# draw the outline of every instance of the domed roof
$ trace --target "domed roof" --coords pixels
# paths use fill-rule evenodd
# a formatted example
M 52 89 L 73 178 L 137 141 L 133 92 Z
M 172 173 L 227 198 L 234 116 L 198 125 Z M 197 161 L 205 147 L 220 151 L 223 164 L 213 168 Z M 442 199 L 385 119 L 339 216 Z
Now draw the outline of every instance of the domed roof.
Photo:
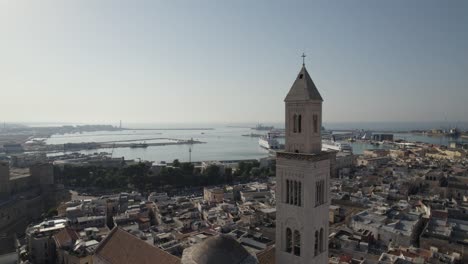
M 208 238 L 203 242 L 185 250 L 183 254 L 182 263 L 199 264 L 217 264 L 221 263 L 226 264 L 243 264 L 258 263 L 254 257 L 241 245 L 233 238 L 230 236 L 221 234 Z

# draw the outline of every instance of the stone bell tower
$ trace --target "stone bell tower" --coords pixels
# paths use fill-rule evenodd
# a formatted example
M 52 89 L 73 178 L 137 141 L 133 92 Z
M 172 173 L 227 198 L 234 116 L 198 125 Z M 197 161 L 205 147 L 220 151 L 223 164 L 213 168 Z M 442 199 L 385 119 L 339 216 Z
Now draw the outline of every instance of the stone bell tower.
M 333 153 L 322 151 L 321 137 L 322 117 L 322 98 L 303 63 L 302 67 L 285 99 L 286 128 L 285 151 L 277 153 L 277 170 L 276 174 L 277 182 L 276 195 L 277 199 L 276 234 L 276 263 L 293 263 L 302 264 L 306 263 L 323 264 L 328 263 L 328 233 L 330 162 Z

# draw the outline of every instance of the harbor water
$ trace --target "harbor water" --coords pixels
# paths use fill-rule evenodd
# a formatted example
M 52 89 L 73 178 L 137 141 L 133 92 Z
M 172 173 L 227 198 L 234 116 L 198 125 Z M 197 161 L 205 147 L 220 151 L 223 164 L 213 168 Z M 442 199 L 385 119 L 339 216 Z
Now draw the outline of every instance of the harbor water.
M 184 126 L 189 127 L 211 128 L 209 129 L 179 129 L 182 127 L 171 127 L 167 129 L 160 128 L 152 130 L 133 130 L 111 131 L 91 132 L 60 135 L 54 135 L 46 140 L 47 144 L 81 143 L 84 142 L 102 142 L 123 141 L 128 140 L 134 143 L 159 143 L 170 142 L 174 139 L 190 140 L 191 139 L 204 142 L 203 144 L 185 145 L 173 145 L 151 146 L 144 148 L 110 148 L 77 151 L 84 154 L 90 154 L 104 152 L 113 153 L 113 157 L 125 157 L 125 159 L 139 159 L 159 162 L 161 161 L 172 162 L 175 158 L 185 162 L 189 160 L 191 149 L 191 161 L 220 160 L 239 160 L 263 158 L 269 156 L 268 151 L 259 146 L 258 137 L 242 136 L 253 134 L 263 134 L 267 131 L 258 131 L 250 129 L 255 125 L 250 124 L 236 127 L 224 125 L 212 125 Z M 429 136 L 421 134 L 401 133 L 394 133 L 395 139 L 401 139 L 413 142 L 422 142 L 434 144 L 447 145 L 452 139 L 448 137 L 438 136 Z M 351 143 L 354 154 L 362 154 L 364 150 L 368 149 L 385 148 L 386 146 L 378 145 L 374 145 L 358 142 Z M 64 153 L 52 153 L 51 155 L 60 155 Z M 154 128 L 156 127 L 146 127 L 146 129 Z M 153 139 L 147 141 L 144 139 Z

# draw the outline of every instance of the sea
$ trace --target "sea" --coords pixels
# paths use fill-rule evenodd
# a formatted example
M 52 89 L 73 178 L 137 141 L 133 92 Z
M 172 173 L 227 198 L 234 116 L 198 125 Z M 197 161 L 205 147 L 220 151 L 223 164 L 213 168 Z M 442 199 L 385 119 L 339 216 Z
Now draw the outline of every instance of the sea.
M 149 146 L 145 148 L 109 148 L 78 151 L 84 154 L 91 154 L 104 152 L 111 153 L 113 157 L 124 157 L 125 159 L 144 160 L 155 162 L 171 162 L 175 159 L 185 162 L 191 160 L 192 162 L 214 160 L 238 160 L 257 159 L 269 156 L 269 152 L 259 146 L 257 137 L 243 136 L 253 133 L 258 134 L 267 133 L 263 131 L 258 131 L 251 128 L 257 125 L 253 123 L 231 124 L 135 124 L 125 125 L 129 129 L 118 131 L 110 131 L 88 132 L 69 134 L 61 134 L 53 135 L 46 140 L 46 144 L 60 144 L 67 143 L 129 141 L 136 143 L 170 142 L 174 139 L 180 139 L 187 140 L 191 139 L 203 142 L 202 144 L 182 145 Z M 395 139 L 402 139 L 413 142 L 423 142 L 442 145 L 448 145 L 453 138 L 441 136 L 429 136 L 421 134 L 416 134 L 400 131 L 423 130 L 444 127 L 439 123 L 413 123 L 324 123 L 325 128 L 332 130 L 359 129 L 378 131 L 393 131 Z M 352 144 L 354 154 L 362 154 L 364 150 L 386 147 L 363 143 L 353 142 Z M 284 128 L 284 124 L 276 123 L 263 124 L 280 129 Z M 458 128 L 464 129 L 468 128 L 468 124 L 464 124 Z M 57 152 L 48 155 L 61 155 L 65 153 Z

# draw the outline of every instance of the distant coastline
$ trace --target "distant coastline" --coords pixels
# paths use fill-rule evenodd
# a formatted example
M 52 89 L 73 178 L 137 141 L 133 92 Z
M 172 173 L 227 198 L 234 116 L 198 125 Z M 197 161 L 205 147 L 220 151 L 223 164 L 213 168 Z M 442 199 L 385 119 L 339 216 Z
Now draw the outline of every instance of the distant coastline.
M 324 119 L 324 127 L 329 130 L 355 130 L 357 129 L 370 130 L 378 132 L 389 132 L 393 133 L 404 132 L 408 132 L 420 130 L 441 129 L 447 130 L 455 127 L 462 130 L 468 130 L 468 121 L 458 122 L 441 121 L 407 122 L 334 122 L 327 122 Z M 256 126 L 259 122 L 196 122 L 180 123 L 150 122 L 144 123 L 134 122 L 124 122 L 121 128 L 127 128 L 131 130 L 138 129 L 151 129 L 155 130 L 184 129 L 192 130 L 209 129 L 214 129 L 220 127 L 245 128 L 251 128 Z M 74 123 L 70 122 L 6 122 L 7 126 L 10 125 L 36 127 L 49 127 L 72 126 L 82 126 L 87 124 L 79 122 Z M 273 126 L 279 129 L 284 129 L 284 122 L 260 122 L 266 126 Z M 119 122 L 107 123 L 100 123 L 100 125 L 119 127 Z M 95 125 L 99 124 L 91 124 L 91 126 Z

